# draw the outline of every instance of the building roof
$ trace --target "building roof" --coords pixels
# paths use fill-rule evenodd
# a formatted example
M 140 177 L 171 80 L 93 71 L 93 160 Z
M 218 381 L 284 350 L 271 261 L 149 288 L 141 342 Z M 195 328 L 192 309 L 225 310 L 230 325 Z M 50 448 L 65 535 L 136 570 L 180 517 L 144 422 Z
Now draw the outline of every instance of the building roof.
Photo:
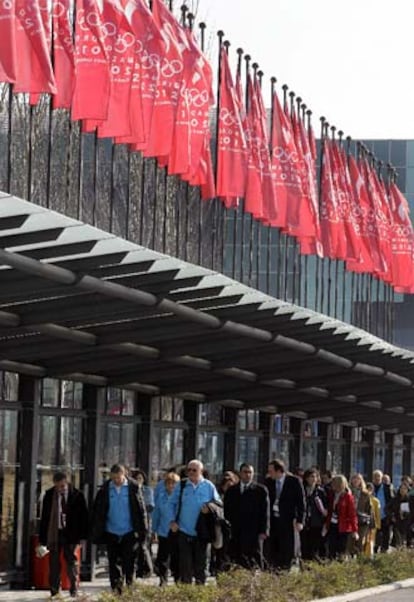
M 42 207 L 0 192 L 0 369 L 35 375 L 77 380 L 101 386 L 127 387 L 153 395 L 174 395 L 199 401 L 296 414 L 313 419 L 331 418 L 337 422 L 414 434 L 414 353 L 394 346 L 364 331 L 330 317 L 281 301 L 215 272 L 142 247 Z

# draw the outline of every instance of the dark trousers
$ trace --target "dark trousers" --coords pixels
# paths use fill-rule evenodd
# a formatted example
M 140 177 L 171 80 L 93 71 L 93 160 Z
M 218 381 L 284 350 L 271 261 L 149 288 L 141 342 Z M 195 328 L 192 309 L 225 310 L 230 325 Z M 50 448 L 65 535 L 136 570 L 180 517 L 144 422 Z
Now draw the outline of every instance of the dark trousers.
M 263 560 L 262 547 L 260 544 L 258 536 L 252 539 L 253 538 L 246 539 L 239 535 L 232 535 L 229 545 L 229 551 L 230 561 L 244 568 L 249 569 L 259 568 L 263 570 Z
M 280 518 L 272 517 L 271 524 L 271 530 L 268 545 L 269 565 L 276 569 L 290 569 L 294 556 L 294 535 L 293 520 L 287 520 Z
M 389 548 L 390 540 L 390 526 L 388 518 L 383 518 L 381 521 L 381 529 L 377 530 L 376 536 L 375 547 L 375 553 L 380 549 L 382 552 L 386 552 Z
M 182 532 L 179 531 L 178 538 L 179 572 L 179 580 L 183 583 L 191 584 L 194 576 L 196 584 L 203 585 L 206 579 L 206 556 L 207 544 L 201 541 L 196 537 L 189 536 Z
M 138 543 L 133 531 L 122 536 L 120 536 L 110 533 L 106 533 L 106 541 L 108 558 L 110 583 L 112 590 L 121 593 L 125 578 L 126 586 L 132 585 L 134 574 L 134 569 L 137 546 Z
M 177 534 L 170 533 L 168 537 L 158 536 L 158 551 L 155 565 L 156 567 L 156 571 L 160 579 L 161 584 L 166 584 L 168 579 L 168 569 L 170 569 L 172 575 L 177 582 L 179 576 L 177 540 Z
M 333 560 L 337 558 L 341 558 L 346 552 L 349 535 L 348 533 L 340 533 L 337 524 L 331 524 L 329 528 L 328 537 L 328 548 L 329 558 Z
M 70 592 L 75 594 L 77 587 L 79 568 L 77 558 L 75 554 L 77 544 L 68 543 L 66 534 L 63 530 L 59 530 L 58 541 L 56 544 L 49 544 L 49 582 L 51 594 L 54 595 L 59 592 L 61 581 L 61 576 L 60 553 L 63 552 L 67 572 L 70 583 Z
M 314 560 L 320 557 L 320 552 L 322 544 L 322 534 L 321 536 L 322 527 L 305 527 L 301 533 L 301 555 L 304 560 Z
M 150 537 L 146 537 L 145 541 L 139 543 L 137 551 L 137 567 L 136 576 L 139 578 L 149 577 L 153 572 L 153 563 L 151 551 L 151 542 Z

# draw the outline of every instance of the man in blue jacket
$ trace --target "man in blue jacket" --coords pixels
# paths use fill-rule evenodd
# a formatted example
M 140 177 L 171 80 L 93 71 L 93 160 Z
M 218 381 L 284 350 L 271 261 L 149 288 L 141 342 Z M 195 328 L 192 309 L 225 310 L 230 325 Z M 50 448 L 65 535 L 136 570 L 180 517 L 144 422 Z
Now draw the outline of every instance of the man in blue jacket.
M 178 533 L 179 567 L 179 580 L 184 583 L 191 583 L 194 576 L 196 584 L 203 585 L 206 579 L 205 571 L 207 542 L 202 540 L 198 536 L 196 528 L 200 513 L 209 514 L 208 502 L 221 502 L 219 495 L 213 483 L 202 476 L 203 470 L 203 464 L 197 460 L 191 460 L 187 467 L 188 479 L 176 486 L 169 501 L 170 519 L 170 526 L 172 531 Z

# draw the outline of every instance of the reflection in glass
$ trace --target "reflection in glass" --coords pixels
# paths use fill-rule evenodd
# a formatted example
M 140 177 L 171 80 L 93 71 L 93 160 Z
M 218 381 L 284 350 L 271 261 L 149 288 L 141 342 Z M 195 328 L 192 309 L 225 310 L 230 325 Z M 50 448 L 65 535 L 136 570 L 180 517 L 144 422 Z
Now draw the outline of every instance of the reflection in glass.
M 14 537 L 13 537 L 15 525 L 15 497 L 16 475 L 18 468 L 16 449 L 18 416 L 16 412 L 5 410 L 0 410 L 0 571 L 4 571 L 13 567 Z
M 120 463 L 126 466 L 136 466 L 135 423 L 121 422 L 104 422 L 102 426 L 100 460 L 100 465 L 109 467 L 115 463 Z
M 373 470 L 381 470 L 383 473 L 385 469 L 386 449 L 386 448 L 382 446 L 374 446 L 373 463 Z
M 61 392 L 61 406 L 65 408 L 82 409 L 82 397 L 83 387 L 82 383 L 71 381 L 64 380 L 60 382 Z
M 283 437 L 271 438 L 270 455 L 270 459 L 273 460 L 278 459 L 282 460 L 285 464 L 288 470 L 292 463 L 294 441 L 293 438 Z
M 207 431 L 205 432 L 200 432 L 198 436 L 197 458 L 202 461 L 212 480 L 216 480 L 218 476 L 222 474 L 224 469 L 223 465 L 224 449 L 224 433 L 220 433 Z
M 328 446 L 327 455 L 327 469 L 335 473 L 339 474 L 343 473 L 345 467 L 344 463 L 345 453 L 345 443 L 333 442 L 331 441 Z
M 6 401 L 16 401 L 18 398 L 18 390 L 19 378 L 17 373 L 7 372 L 8 371 L 0 372 L 0 399 Z
M 238 442 L 238 458 L 237 467 L 239 467 L 241 463 L 246 462 L 252 465 L 257 473 L 258 467 L 258 461 L 259 441 L 259 437 L 249 436 L 240 436 Z
M 181 465 L 183 462 L 183 429 L 179 428 L 172 428 L 154 427 L 152 435 L 151 458 L 151 479 L 154 483 L 158 480 L 160 473 L 173 466 Z
M 394 448 L 393 454 L 392 475 L 392 482 L 394 483 L 395 489 L 399 487 L 401 483 L 401 479 L 403 475 L 403 448 Z
M 44 378 L 41 382 L 41 400 L 42 406 L 47 407 L 58 407 L 60 398 L 59 381 L 60 380 L 48 378 Z

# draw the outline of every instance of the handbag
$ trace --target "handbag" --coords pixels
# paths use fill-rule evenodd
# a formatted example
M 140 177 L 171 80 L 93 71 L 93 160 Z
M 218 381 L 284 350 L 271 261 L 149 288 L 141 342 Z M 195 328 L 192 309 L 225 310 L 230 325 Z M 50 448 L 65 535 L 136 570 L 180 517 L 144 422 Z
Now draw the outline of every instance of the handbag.
M 358 523 L 358 525 L 361 526 L 370 526 L 372 518 L 371 519 L 371 514 L 366 513 L 357 511 Z

